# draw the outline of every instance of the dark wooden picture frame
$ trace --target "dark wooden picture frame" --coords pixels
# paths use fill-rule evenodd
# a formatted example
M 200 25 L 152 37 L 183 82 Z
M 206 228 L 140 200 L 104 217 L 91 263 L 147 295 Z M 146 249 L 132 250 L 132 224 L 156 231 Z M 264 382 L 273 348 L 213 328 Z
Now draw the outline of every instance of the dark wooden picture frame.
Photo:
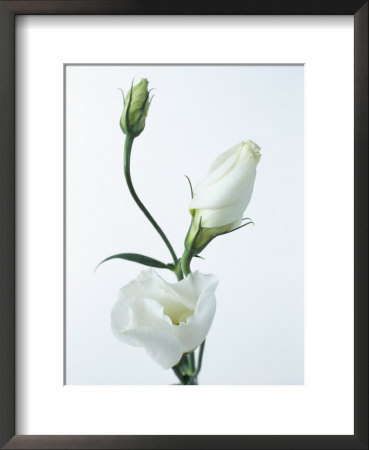
M 368 1 L 360 0 L 179 0 L 26 0 L 0 1 L 0 246 L 1 252 L 0 269 L 0 445 L 7 449 L 155 449 L 221 449 L 368 449 L 368 127 Z M 355 68 L 354 113 L 355 117 L 354 144 L 355 181 L 354 244 L 355 283 L 354 302 L 355 311 L 354 416 L 354 435 L 344 436 L 186 436 L 30 436 L 15 436 L 15 326 L 15 297 L 16 289 L 15 266 L 15 228 L 16 224 L 15 209 L 15 139 L 15 17 L 20 14 L 75 14 L 170 15 L 256 15 L 343 15 L 354 15 Z

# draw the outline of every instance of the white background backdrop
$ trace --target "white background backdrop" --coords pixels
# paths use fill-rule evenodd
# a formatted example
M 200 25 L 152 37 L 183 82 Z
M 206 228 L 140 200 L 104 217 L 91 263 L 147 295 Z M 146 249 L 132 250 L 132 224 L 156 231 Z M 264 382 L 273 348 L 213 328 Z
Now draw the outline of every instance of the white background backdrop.
M 18 16 L 16 37 L 17 97 L 17 291 L 16 314 L 17 415 L 16 432 L 20 434 L 353 434 L 353 82 L 353 16 L 197 17 L 124 17 Z M 139 63 L 143 61 L 154 63 L 304 63 L 305 107 L 305 148 L 304 157 L 305 193 L 305 271 L 304 307 L 305 337 L 305 377 L 303 386 L 204 385 L 200 386 L 134 386 L 130 385 L 64 386 L 63 266 L 63 64 L 68 62 L 103 63 Z M 249 210 L 257 204 L 256 190 Z
M 244 216 L 254 219 L 255 225 L 215 240 L 203 253 L 206 261 L 195 260 L 191 266 L 204 272 L 217 274 L 220 280 L 217 292 L 217 312 L 208 337 L 200 380 L 200 384 L 303 384 L 303 213 L 304 209 L 303 134 L 303 66 L 66 66 L 66 215 L 67 219 L 66 260 L 66 384 L 152 384 L 177 382 L 171 370 L 164 371 L 143 350 L 128 346 L 114 338 L 110 328 L 110 311 L 120 289 L 146 267 L 123 261 L 106 262 L 94 275 L 93 269 L 104 257 L 123 252 L 139 252 L 170 263 L 171 258 L 164 244 L 130 197 L 123 178 L 122 158 L 124 137 L 119 126 L 122 104 L 121 87 L 127 92 L 133 78 L 147 77 L 155 95 L 151 105 L 144 132 L 135 140 L 132 159 L 132 175 L 137 193 L 167 233 L 179 256 L 183 249 L 183 241 L 191 219 L 188 210 L 190 191 L 184 173 L 196 184 L 204 177 L 212 161 L 221 153 L 242 140 L 253 139 L 262 149 L 253 198 Z M 174 274 L 161 270 L 161 275 L 174 282 Z

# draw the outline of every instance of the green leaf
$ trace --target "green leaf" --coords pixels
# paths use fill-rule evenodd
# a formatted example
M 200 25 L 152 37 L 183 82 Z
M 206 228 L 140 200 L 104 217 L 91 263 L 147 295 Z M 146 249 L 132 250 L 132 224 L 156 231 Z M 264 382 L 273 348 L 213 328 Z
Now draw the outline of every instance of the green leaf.
M 103 263 L 110 260 L 117 259 L 121 259 L 130 261 L 142 264 L 148 266 L 158 268 L 165 268 L 171 270 L 169 266 L 169 265 L 166 264 L 153 258 L 143 255 L 135 253 L 123 253 L 119 254 L 113 255 L 105 259 L 99 263 L 95 270 Z

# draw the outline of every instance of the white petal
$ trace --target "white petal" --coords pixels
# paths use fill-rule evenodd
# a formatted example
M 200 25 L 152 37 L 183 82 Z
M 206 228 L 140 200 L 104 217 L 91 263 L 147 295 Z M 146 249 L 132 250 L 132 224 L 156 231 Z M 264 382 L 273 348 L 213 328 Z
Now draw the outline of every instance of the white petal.
M 219 208 L 240 201 L 246 195 L 248 195 L 250 199 L 256 175 L 256 163 L 254 158 L 250 157 L 239 159 L 238 165 L 236 165 L 222 178 L 215 183 L 207 186 L 199 190 L 194 190 L 194 196 L 190 204 L 190 209 L 198 209 L 203 208 L 210 209 Z
M 198 272 L 190 274 L 192 278 L 192 287 L 198 295 L 198 299 L 194 314 L 186 320 L 187 321 L 174 328 L 174 332 L 182 344 L 184 352 L 188 352 L 193 350 L 199 346 L 205 339 L 212 323 L 216 308 L 215 290 L 218 282 L 217 278 L 212 275 L 203 275 Z
M 124 331 L 134 326 L 134 321 L 132 308 L 130 307 L 128 303 L 124 303 L 118 300 L 114 306 L 111 315 L 111 327 L 114 334 L 118 339 L 130 345 L 135 346 L 140 346 L 139 342 L 133 338 L 123 335 Z
M 183 352 L 183 348 L 178 338 L 168 330 L 157 328 L 142 327 L 129 330 L 124 333 L 127 337 L 132 338 L 137 342 L 144 347 L 148 354 L 161 366 L 165 369 L 171 368 L 178 363 L 182 356 Z
M 146 326 L 159 327 L 169 329 L 173 326 L 170 318 L 166 315 L 163 307 L 157 300 L 149 298 L 140 298 L 135 301 L 132 305 L 132 309 L 134 318 L 134 327 L 142 327 Z
M 138 278 L 138 280 L 141 286 L 141 295 L 154 299 L 163 307 L 164 313 L 171 319 L 173 323 L 178 323 L 182 320 L 184 320 L 193 313 L 194 306 L 190 305 L 184 297 L 177 293 L 176 288 L 175 290 L 176 283 L 172 284 L 167 282 L 163 279 L 154 271 L 151 269 L 142 272 Z
M 189 206 L 189 210 L 197 210 L 197 212 L 202 218 L 202 226 L 207 227 L 217 227 L 226 225 L 239 221 L 251 198 L 256 174 L 256 167 L 260 158 L 260 148 L 252 141 L 243 142 L 224 153 L 214 162 L 207 177 L 194 189 L 194 196 Z
M 166 282 L 153 271 L 149 270 L 141 273 L 137 279 L 121 289 L 118 300 L 112 309 L 111 320 L 112 330 L 117 338 L 132 345 L 143 346 L 151 357 L 164 368 L 169 368 L 175 365 L 180 359 L 185 351 L 190 351 L 197 347 L 203 342 L 210 327 L 215 311 L 215 297 L 214 293 L 217 283 L 216 277 L 209 275 L 203 275 L 197 272 L 191 274 L 185 279 L 177 283 L 170 284 Z
M 132 345 L 143 345 L 134 339 L 134 335 L 127 333 L 129 331 L 141 327 L 147 327 L 160 328 L 170 331 L 173 325 L 169 317 L 164 314 L 163 306 L 161 305 L 155 300 L 142 297 L 122 297 L 122 289 L 120 295 L 120 296 L 113 308 L 111 314 L 111 324 L 113 332 L 117 338 Z
M 195 187 L 194 192 L 196 192 L 210 185 L 215 183 L 225 176 L 234 167 L 238 160 L 240 156 L 240 143 L 220 155 L 212 164 L 206 178 Z
M 231 160 L 235 161 L 234 157 L 238 158 L 240 150 L 242 146 L 242 142 L 240 143 L 235 145 L 228 150 L 224 152 L 215 159 L 211 166 L 208 173 L 212 173 L 227 162 L 229 164 L 230 160 Z
M 216 209 L 204 209 L 198 210 L 198 213 L 201 217 L 201 226 L 204 228 L 212 228 L 221 227 L 225 225 L 232 224 L 231 229 L 235 228 L 240 225 L 241 221 L 242 221 L 244 209 L 240 208 L 238 204 L 234 204 L 222 208 Z
M 190 273 L 188 277 L 172 285 L 173 289 L 176 291 L 177 295 L 181 296 L 183 300 L 187 305 L 191 309 L 195 310 L 201 293 L 211 289 L 214 293 L 218 281 L 217 277 L 213 275 L 209 274 L 203 274 L 198 271 Z
M 112 329 L 115 336 L 119 339 L 131 345 L 138 346 L 143 346 L 150 356 L 163 367 L 167 368 L 171 367 L 177 363 L 181 357 L 183 353 L 182 345 L 173 332 L 174 326 L 171 322 L 168 316 L 164 314 L 163 307 L 156 300 L 144 298 L 130 298 L 124 299 L 120 298 L 115 305 L 112 311 L 111 320 Z

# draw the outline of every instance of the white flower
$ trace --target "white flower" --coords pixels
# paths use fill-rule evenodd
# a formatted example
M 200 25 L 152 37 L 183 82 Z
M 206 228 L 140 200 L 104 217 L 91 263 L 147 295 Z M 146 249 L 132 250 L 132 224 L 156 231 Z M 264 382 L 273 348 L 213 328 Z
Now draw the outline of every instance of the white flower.
M 202 218 L 201 225 L 207 228 L 221 227 L 226 225 L 230 225 L 234 228 L 240 225 L 245 210 L 251 198 L 256 174 L 256 167 L 260 159 L 260 147 L 256 145 L 253 141 L 249 140 L 233 147 L 219 156 L 213 163 L 205 179 L 195 187 L 193 198 L 190 204 L 190 210 L 194 211 L 198 216 Z
M 248 140 L 233 147 L 219 156 L 212 164 L 206 178 L 195 187 L 189 208 L 193 218 L 192 224 L 186 239 L 186 244 L 198 252 L 202 250 L 213 237 L 219 234 L 233 230 L 241 224 L 244 212 L 250 201 L 256 175 L 256 167 L 261 157 L 260 147 L 252 141 Z M 199 232 L 200 219 L 201 221 L 201 231 Z
M 184 353 L 194 350 L 204 341 L 212 322 L 216 309 L 215 292 L 217 284 L 217 278 L 212 275 L 205 275 L 198 272 L 191 273 L 188 277 L 176 283 L 171 284 L 162 279 L 156 272 L 151 269 L 140 273 L 136 279 L 121 289 L 118 299 L 112 310 L 111 319 L 113 333 L 118 339 L 135 346 L 143 346 L 149 355 L 164 368 L 169 368 L 178 363 Z

